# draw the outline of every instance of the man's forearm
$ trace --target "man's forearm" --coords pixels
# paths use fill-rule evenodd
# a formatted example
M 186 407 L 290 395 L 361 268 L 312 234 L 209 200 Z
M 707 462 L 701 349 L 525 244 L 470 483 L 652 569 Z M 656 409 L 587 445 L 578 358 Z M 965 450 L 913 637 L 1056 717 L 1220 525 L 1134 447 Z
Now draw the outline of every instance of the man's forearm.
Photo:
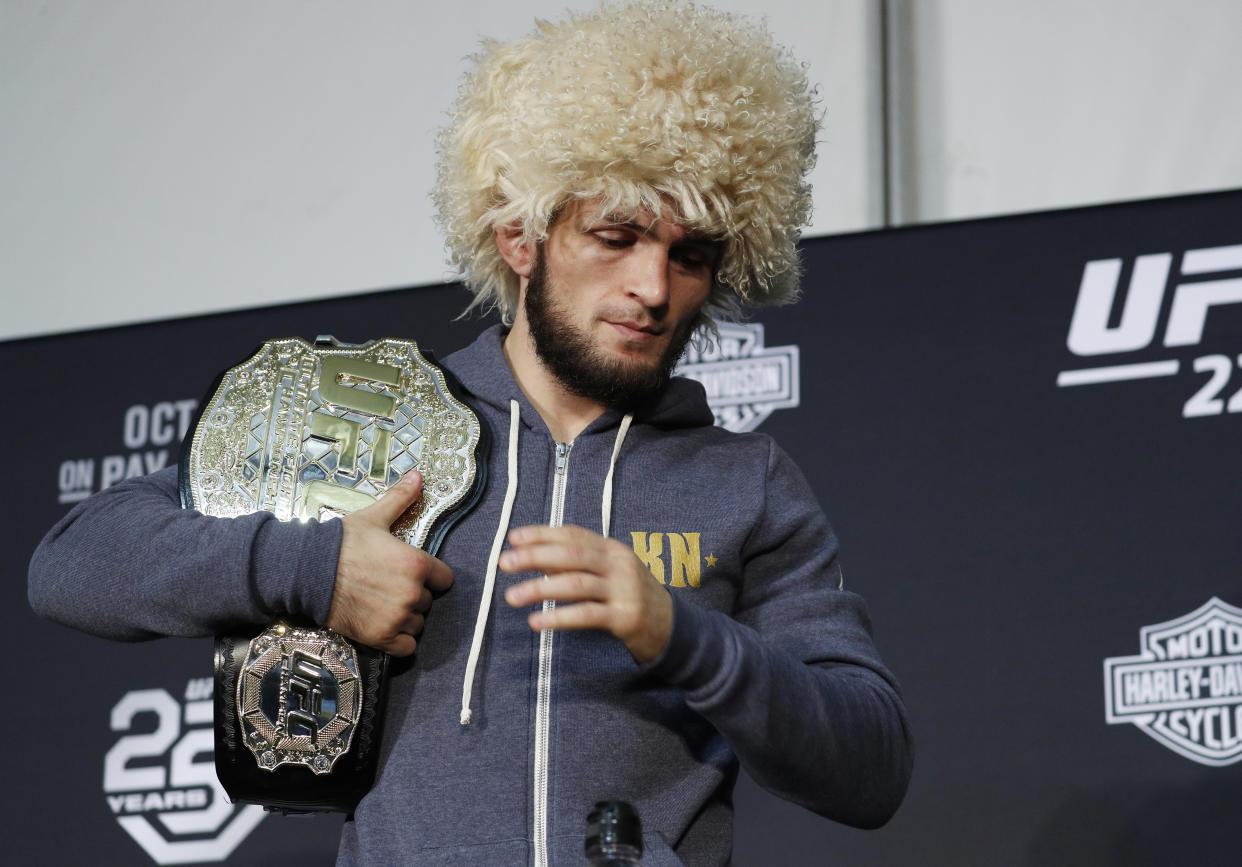
M 887 821 L 901 804 L 908 783 L 912 761 L 912 745 L 904 707 L 895 687 L 862 659 L 841 658 L 809 664 L 774 646 L 752 629 L 720 613 L 681 602 L 676 605 L 673 636 L 665 653 L 650 669 L 659 677 L 685 690 L 687 705 L 717 727 L 753 778 L 775 794 L 835 820 L 859 827 L 876 827 Z
M 179 506 L 175 468 L 154 475 L 126 481 L 75 507 L 43 540 L 30 561 L 29 600 L 36 613 L 95 635 L 120 640 L 139 640 L 166 635 L 208 635 L 244 623 L 259 623 L 284 614 L 325 619 L 330 605 L 340 539 L 339 522 L 282 523 L 265 513 L 233 519 L 210 518 Z

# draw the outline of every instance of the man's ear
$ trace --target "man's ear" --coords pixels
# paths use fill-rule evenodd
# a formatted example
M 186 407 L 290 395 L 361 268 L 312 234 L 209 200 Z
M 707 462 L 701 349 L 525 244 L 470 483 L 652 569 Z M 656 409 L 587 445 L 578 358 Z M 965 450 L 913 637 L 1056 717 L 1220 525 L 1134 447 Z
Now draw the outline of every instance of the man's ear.
M 513 271 L 521 278 L 529 278 L 532 272 L 535 259 L 536 240 L 526 237 L 521 224 L 511 224 L 495 227 L 494 232 L 495 243 L 500 254 Z

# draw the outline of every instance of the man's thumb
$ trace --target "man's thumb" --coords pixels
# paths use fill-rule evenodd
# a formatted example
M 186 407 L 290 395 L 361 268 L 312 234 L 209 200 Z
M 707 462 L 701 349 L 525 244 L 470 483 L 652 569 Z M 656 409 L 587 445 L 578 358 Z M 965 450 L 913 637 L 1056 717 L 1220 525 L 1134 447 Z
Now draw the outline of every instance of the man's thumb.
M 416 471 L 410 471 L 405 476 L 374 503 L 353 513 L 358 517 L 388 529 L 422 494 L 422 476 Z

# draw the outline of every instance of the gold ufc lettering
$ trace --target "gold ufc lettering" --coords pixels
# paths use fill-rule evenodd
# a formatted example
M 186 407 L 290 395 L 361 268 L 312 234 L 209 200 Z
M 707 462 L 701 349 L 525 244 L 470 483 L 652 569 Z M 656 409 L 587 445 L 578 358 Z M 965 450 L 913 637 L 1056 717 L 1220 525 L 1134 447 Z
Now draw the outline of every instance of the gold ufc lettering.
M 311 435 L 317 438 L 339 443 L 338 472 L 353 478 L 357 472 L 358 443 L 361 438 L 362 427 L 358 422 L 316 411 L 311 418 Z M 387 477 L 389 454 L 391 447 L 391 432 L 377 427 L 371 453 L 370 468 L 368 474 L 372 479 L 382 483 Z
M 337 442 L 339 449 L 337 472 L 352 476 L 356 473 L 358 446 L 361 433 L 361 425 L 354 421 L 320 412 L 315 412 L 311 419 L 311 435 L 317 438 Z
M 321 397 L 328 403 L 390 421 L 395 421 L 396 399 L 389 395 L 378 394 L 345 387 L 341 380 L 364 381 L 396 386 L 400 383 L 400 369 L 392 366 L 345 357 L 333 356 L 323 359 L 319 389 Z
M 298 510 L 298 517 L 318 519 L 323 509 L 347 513 L 363 508 L 375 502 L 375 498 L 366 493 L 322 480 L 315 480 L 306 485 Z
M 320 397 L 331 406 L 389 421 L 395 420 L 396 398 L 344 386 L 343 381 L 364 381 L 392 386 L 400 384 L 400 368 L 348 357 L 332 356 L 323 359 L 319 387 Z M 339 452 L 337 472 L 350 477 L 357 475 L 358 449 L 363 426 L 358 422 L 318 411 L 311 416 L 310 435 L 319 439 L 336 442 Z M 323 508 L 346 512 L 365 507 L 375 501 L 371 495 L 324 480 L 315 480 L 307 485 L 297 511 L 301 518 L 318 518 Z M 386 481 L 392 433 L 377 426 L 368 474 L 372 479 L 381 482 Z

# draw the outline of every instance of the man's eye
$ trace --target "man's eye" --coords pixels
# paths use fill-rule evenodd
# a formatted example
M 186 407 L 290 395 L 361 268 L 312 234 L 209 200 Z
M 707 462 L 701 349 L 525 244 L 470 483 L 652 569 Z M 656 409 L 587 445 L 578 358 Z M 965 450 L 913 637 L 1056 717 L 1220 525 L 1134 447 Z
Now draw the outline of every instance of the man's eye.
M 613 249 L 623 249 L 633 244 L 633 239 L 628 235 L 612 233 L 597 233 L 595 236 L 598 241 L 606 247 Z
M 685 248 L 672 251 L 672 257 L 676 263 L 688 269 L 697 269 L 711 266 L 712 257 L 709 252 L 696 248 Z

